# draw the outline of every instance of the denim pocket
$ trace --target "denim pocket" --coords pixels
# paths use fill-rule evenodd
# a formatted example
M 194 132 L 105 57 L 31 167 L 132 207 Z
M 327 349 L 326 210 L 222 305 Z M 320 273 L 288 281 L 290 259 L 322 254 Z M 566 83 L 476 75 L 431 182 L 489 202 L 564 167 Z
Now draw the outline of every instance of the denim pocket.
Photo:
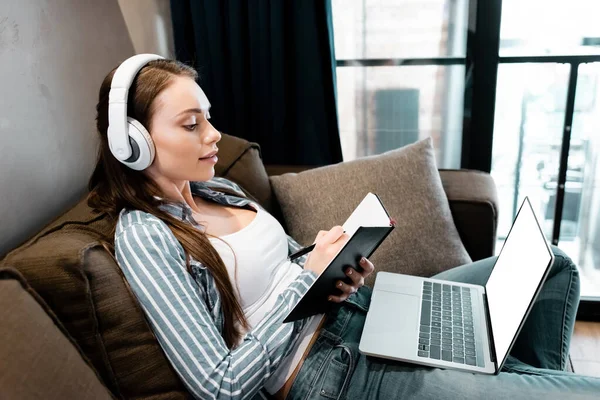
M 341 399 L 346 388 L 354 368 L 354 356 L 351 350 L 347 347 L 343 345 L 337 345 L 332 350 L 327 360 L 321 381 L 321 388 L 319 393 L 323 397 L 331 399 Z

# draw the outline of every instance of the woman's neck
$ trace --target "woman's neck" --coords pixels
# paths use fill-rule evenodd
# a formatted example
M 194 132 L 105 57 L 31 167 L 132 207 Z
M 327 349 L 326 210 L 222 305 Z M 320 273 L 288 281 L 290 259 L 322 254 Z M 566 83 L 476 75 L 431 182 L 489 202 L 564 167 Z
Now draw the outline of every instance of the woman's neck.
M 164 197 L 172 201 L 180 203 L 184 203 L 188 205 L 194 212 L 200 212 L 194 199 L 191 190 L 190 181 L 180 181 L 176 182 L 168 180 L 163 180 L 159 179 L 155 180 L 161 191 Z

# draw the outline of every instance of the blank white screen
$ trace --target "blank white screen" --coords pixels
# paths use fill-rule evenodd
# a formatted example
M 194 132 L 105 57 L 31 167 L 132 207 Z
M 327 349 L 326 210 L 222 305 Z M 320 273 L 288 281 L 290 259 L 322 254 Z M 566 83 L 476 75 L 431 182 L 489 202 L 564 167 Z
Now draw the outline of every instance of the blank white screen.
M 525 200 L 517 217 L 486 285 L 487 299 L 496 355 L 498 364 L 503 361 L 508 351 L 514 337 L 544 275 L 552 257 L 545 238 L 539 228 L 529 201 Z

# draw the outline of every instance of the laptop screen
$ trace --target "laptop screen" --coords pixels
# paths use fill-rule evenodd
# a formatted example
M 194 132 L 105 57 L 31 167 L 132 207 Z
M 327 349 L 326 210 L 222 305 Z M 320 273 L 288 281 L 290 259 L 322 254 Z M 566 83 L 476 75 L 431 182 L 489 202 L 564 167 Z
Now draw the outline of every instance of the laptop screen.
M 495 351 L 498 367 L 502 365 L 525 316 L 553 258 L 552 253 L 539 226 L 527 197 L 522 204 L 488 281 L 485 285 L 491 326 L 493 333 Z

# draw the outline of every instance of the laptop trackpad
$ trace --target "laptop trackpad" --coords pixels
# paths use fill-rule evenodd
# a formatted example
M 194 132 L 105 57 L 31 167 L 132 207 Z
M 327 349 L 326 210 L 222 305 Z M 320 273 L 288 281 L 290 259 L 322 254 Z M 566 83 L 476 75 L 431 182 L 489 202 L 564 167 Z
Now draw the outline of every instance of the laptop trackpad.
M 420 300 L 417 296 L 385 291 L 374 291 L 369 312 L 361 340 L 361 351 L 373 354 L 383 354 L 390 356 L 405 354 L 408 347 L 415 350 L 418 325 L 418 319 Z

